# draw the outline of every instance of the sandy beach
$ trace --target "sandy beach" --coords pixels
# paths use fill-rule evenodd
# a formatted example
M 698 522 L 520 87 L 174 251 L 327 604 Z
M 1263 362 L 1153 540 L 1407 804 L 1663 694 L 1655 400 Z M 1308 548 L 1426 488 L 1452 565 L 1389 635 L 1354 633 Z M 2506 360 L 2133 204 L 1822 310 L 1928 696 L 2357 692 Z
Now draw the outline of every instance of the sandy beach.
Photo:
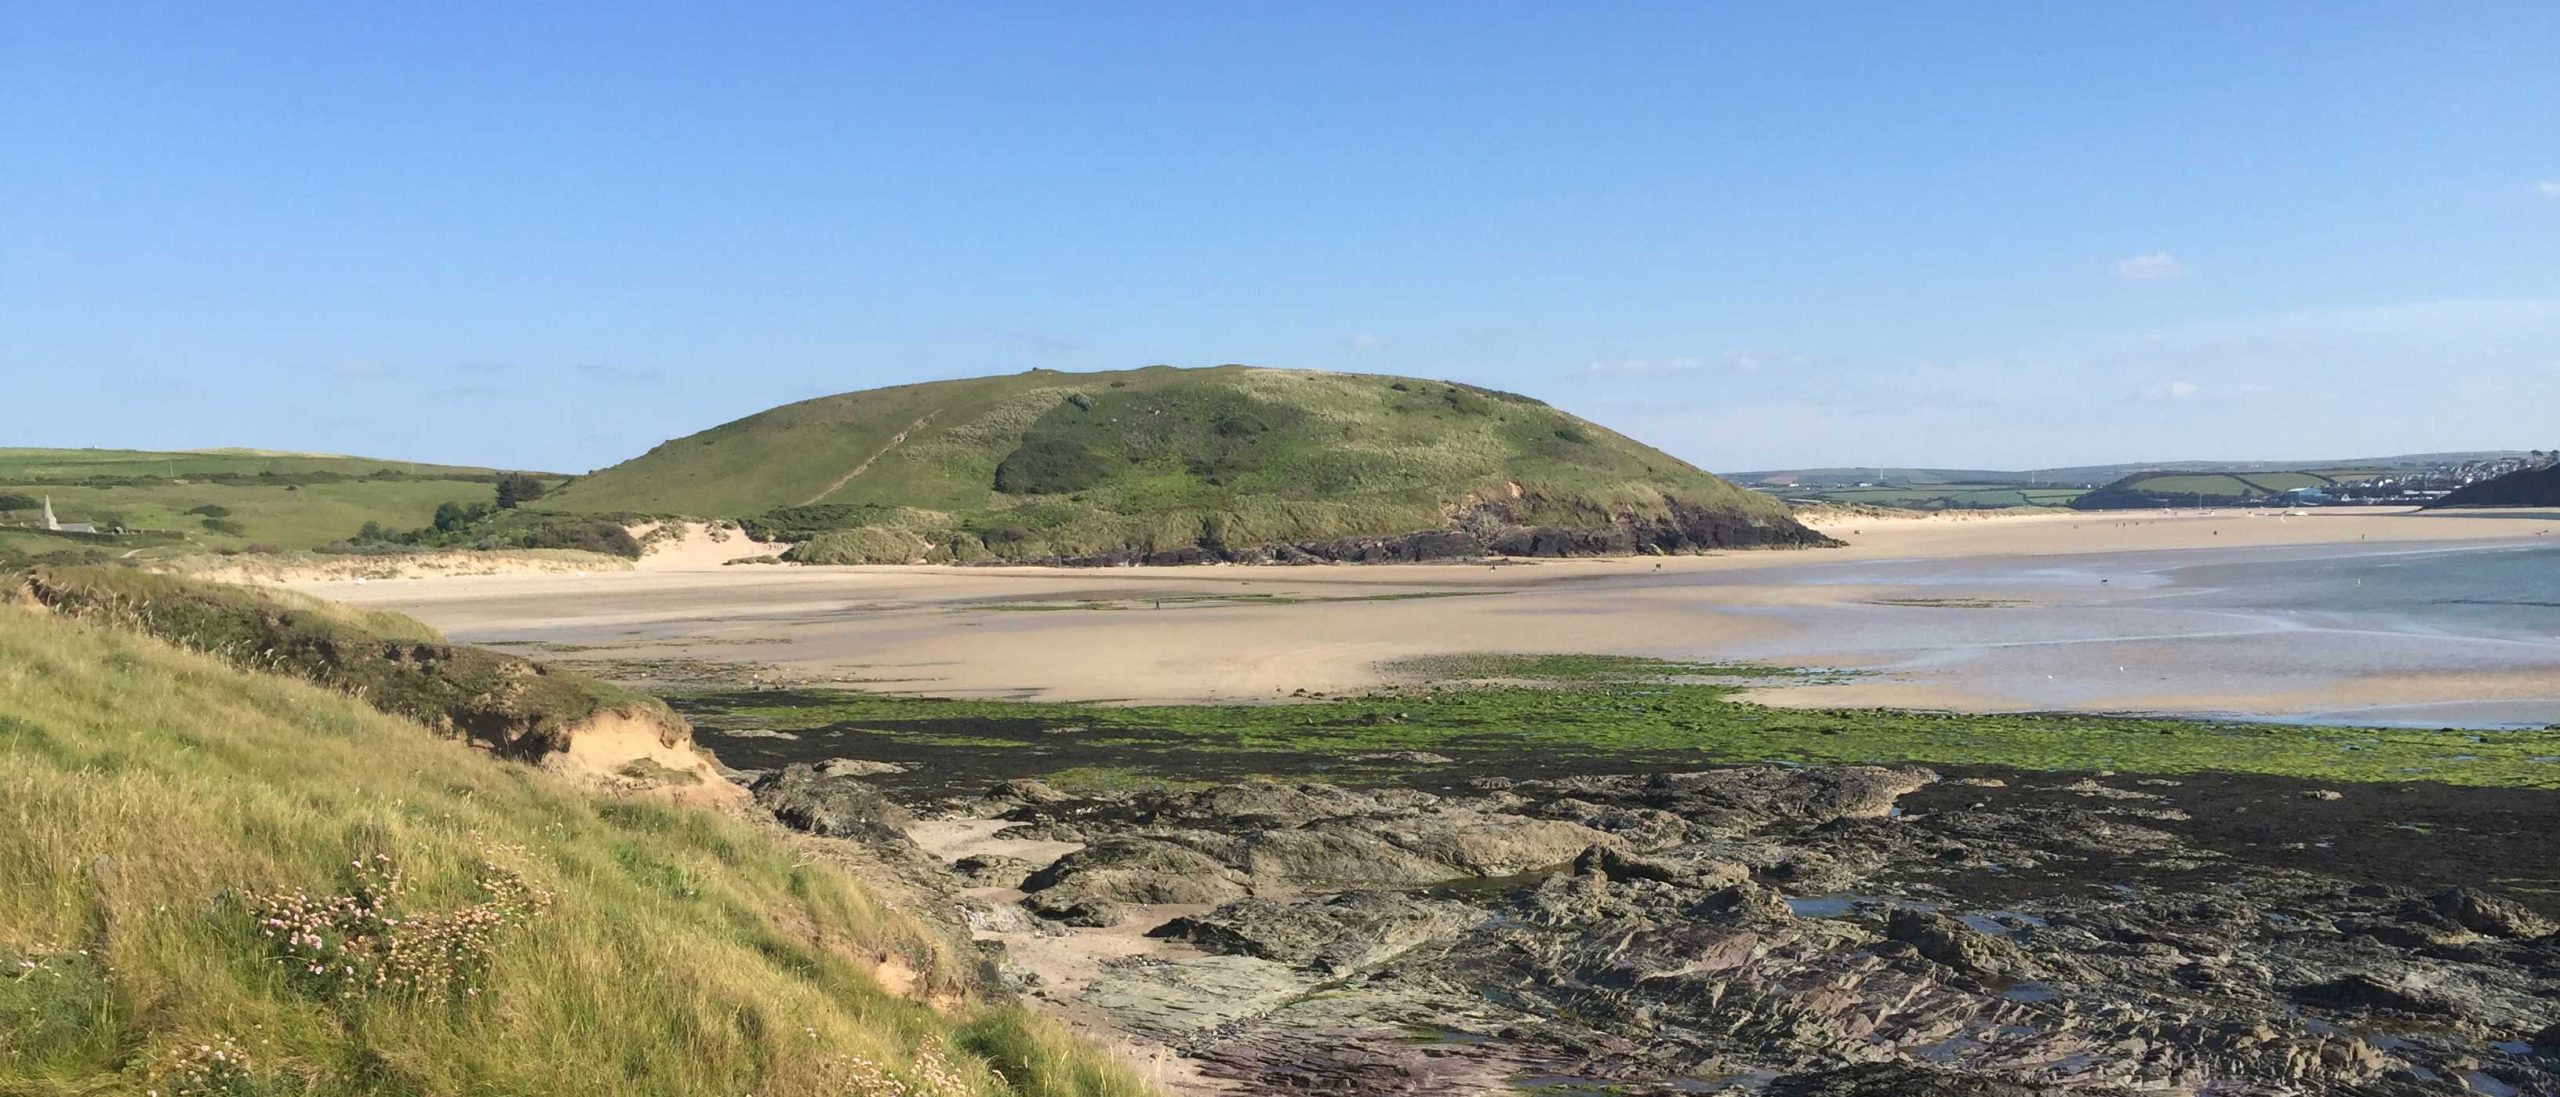
M 1828 524 L 1843 549 L 1452 565 L 1056 569 L 720 566 L 746 548 L 690 548 L 626 572 L 517 574 L 295 584 L 319 595 L 413 613 L 462 640 L 530 646 L 568 659 L 617 661 L 632 678 L 724 668 L 748 681 L 846 685 L 916 694 L 1110 702 L 1279 701 L 1300 690 L 1336 694 L 1390 683 L 1401 660 L 1461 652 L 1588 652 L 1848 668 L 1868 672 L 1848 682 L 1764 689 L 1756 699 L 1783 705 L 2206 713 L 2495 725 L 2560 721 L 2560 643 L 2546 611 L 2483 631 L 2370 617 L 2349 621 L 2248 603 L 2255 580 L 2215 584 L 2193 578 L 2222 566 L 2272 567 L 2280 575 L 2363 562 L 2426 561 L 2560 548 L 2560 512 L 2419 513 L 2337 509 L 2294 514 L 2241 513 L 1850 518 Z

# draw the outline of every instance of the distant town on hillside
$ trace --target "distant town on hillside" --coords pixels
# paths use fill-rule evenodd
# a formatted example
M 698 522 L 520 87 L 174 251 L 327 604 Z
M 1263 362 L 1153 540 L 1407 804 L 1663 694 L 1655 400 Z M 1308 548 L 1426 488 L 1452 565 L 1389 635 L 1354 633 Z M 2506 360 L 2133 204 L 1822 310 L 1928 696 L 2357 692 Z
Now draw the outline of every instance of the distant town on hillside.
M 2026 508 L 2101 510 L 2270 506 L 2421 506 L 2436 503 L 2462 488 L 2512 474 L 2548 467 L 2560 459 L 2560 448 L 2549 450 L 2460 452 L 2307 462 L 2176 462 L 2003 471 L 1923 468 L 1857 467 L 1758 471 L 1730 474 L 1735 482 L 1798 504 L 1840 504 L 1920 510 L 2003 510 Z

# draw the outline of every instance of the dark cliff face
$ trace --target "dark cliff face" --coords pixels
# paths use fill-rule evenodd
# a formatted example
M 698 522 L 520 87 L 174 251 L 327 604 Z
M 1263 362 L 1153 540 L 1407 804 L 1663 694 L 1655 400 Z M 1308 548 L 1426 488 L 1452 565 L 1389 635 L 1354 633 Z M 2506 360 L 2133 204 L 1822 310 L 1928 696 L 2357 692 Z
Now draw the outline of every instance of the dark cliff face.
M 2431 506 L 2436 507 L 2521 506 L 2560 506 L 2560 463 L 2536 469 L 2528 469 L 2464 486 Z
M 1179 565 L 1213 563 L 1291 564 L 1308 563 L 1404 563 L 1475 559 L 1490 556 L 1534 558 L 1689 554 L 1728 549 L 1837 547 L 1842 543 L 1786 517 L 1762 520 L 1676 502 L 1667 516 L 1644 516 L 1622 513 L 1588 526 L 1521 525 L 1512 523 L 1504 511 L 1486 507 L 1454 520 L 1447 527 L 1398 535 L 1280 543 L 1247 547 L 1194 545 L 1150 552 L 1132 551 L 998 563 L 1076 566 Z

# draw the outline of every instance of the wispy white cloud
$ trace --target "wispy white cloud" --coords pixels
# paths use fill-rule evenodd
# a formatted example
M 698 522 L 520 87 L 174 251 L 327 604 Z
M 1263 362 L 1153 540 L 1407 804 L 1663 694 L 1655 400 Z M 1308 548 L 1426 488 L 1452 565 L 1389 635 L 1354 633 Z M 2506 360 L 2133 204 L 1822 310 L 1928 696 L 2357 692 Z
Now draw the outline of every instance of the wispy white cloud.
M 2115 265 L 2115 273 L 2121 279 L 2133 281 L 2150 281 L 2177 278 L 2187 273 L 2188 267 L 2169 252 L 2161 251 L 2120 260 Z
M 2549 445 L 2548 409 L 2560 405 L 2560 297 L 2423 300 L 2259 314 L 2135 331 L 2091 332 L 1960 356 L 1770 358 L 1758 374 L 1716 369 L 1651 377 L 1671 360 L 1595 364 L 1600 374 L 1626 374 L 1558 392 L 1558 403 L 1711 469 L 1869 464 L 2001 468 L 2148 460 L 2324 459 L 2409 452 Z
M 1366 351 L 1378 349 L 1385 345 L 1384 339 L 1374 334 L 1364 332 L 1352 335 L 1348 341 L 1349 348 L 1356 351 Z
M 1705 368 L 1705 359 L 1690 357 L 1594 360 L 1587 363 L 1584 369 L 1591 374 L 1630 376 L 1649 376 L 1692 372 Z
M 588 363 L 573 367 L 573 371 L 582 379 L 596 382 L 618 384 L 634 384 L 657 383 L 665 381 L 669 378 L 663 370 L 602 363 Z
M 1748 372 L 1757 372 L 1773 362 L 1802 361 L 1794 357 L 1745 352 L 1731 352 L 1713 356 L 1681 356 L 1658 358 L 1598 359 L 1587 362 L 1583 369 L 1588 374 L 1635 377 L 1683 374 L 1710 370 Z
M 2142 387 L 2140 395 L 2145 401 L 2186 403 L 2246 401 L 2271 396 L 2278 392 L 2278 386 L 2262 381 L 2225 379 L 2206 384 L 2183 379 L 2177 379 Z
M 2536 182 L 2533 187 L 2534 191 L 2545 197 L 2560 199 L 2560 180 Z

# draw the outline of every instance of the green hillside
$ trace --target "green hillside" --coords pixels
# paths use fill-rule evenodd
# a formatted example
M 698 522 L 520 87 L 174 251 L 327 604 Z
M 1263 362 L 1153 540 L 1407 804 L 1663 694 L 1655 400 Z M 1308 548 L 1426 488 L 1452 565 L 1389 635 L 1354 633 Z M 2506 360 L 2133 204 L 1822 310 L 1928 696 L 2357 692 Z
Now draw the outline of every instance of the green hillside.
M 1672 457 L 1526 397 L 1461 385 L 1394 377 L 1228 366 L 1075 374 L 1046 371 L 888 388 L 798 402 L 666 443 L 639 457 L 581 479 L 541 504 L 580 513 L 739 518 L 761 536 L 802 541 L 799 557 L 817 562 L 1068 560 L 1094 562 L 1315 557 L 1397 559 L 1497 551 L 1542 555 L 1822 543 L 1772 499 L 1739 489 Z
M 2441 507 L 2560 506 L 2560 462 L 2522 470 L 2464 486 L 2451 493 L 2435 505 Z
M 155 554 L 269 546 L 284 550 L 307 549 L 349 537 L 370 521 L 391 530 L 426 526 L 442 503 L 490 503 L 501 470 L 354 457 L 233 450 L 170 452 L 115 450 L 0 448 L 0 549 L 38 555 L 87 547 Z M 38 533 L 42 501 L 50 498 L 58 520 L 124 532 L 94 537 Z
M 166 1097 L 458 1097 L 481 1094 L 913 1095 L 917 1097 L 1132 1095 L 1142 1091 L 1098 1053 L 1070 1042 L 1021 1010 L 976 997 L 978 959 L 965 943 L 898 910 L 819 847 L 717 812 L 593 794 L 556 775 L 507 761 L 330 689 L 234 666 L 107 623 L 0 603 L 0 920 L 0 1094 L 160 1094 Z
M 2077 510 L 2101 510 L 2173 508 L 2181 506 L 2226 506 L 2269 503 L 2294 490 L 2329 491 L 2363 483 L 2389 474 L 2388 470 L 2372 468 L 2322 468 L 2285 471 L 2205 472 L 2183 471 L 2148 472 L 2132 475 L 2080 496 L 2070 504 Z

